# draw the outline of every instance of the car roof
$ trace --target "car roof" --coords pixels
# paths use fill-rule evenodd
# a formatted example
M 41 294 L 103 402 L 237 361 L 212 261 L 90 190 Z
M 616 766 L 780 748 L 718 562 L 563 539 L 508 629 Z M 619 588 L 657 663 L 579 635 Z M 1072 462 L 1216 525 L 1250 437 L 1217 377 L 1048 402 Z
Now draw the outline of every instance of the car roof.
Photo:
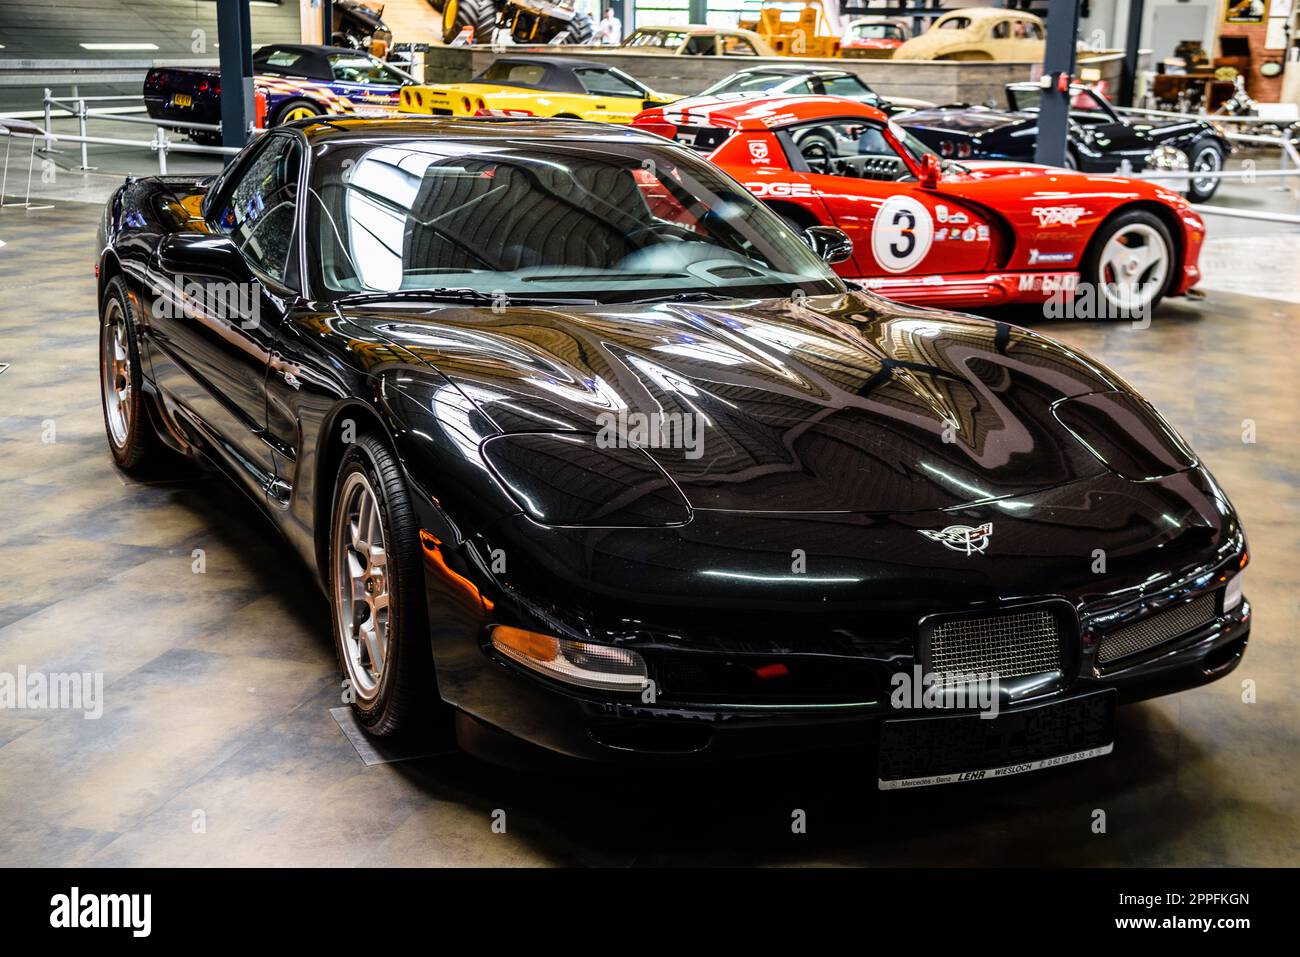
M 882 111 L 857 101 L 841 97 L 821 95 L 773 95 L 736 100 L 721 98 L 710 98 L 692 101 L 689 110 L 693 117 L 704 113 L 710 121 L 725 119 L 728 125 L 743 131 L 765 131 L 816 120 L 848 116 L 884 123 L 889 119 Z M 674 107 L 670 104 L 663 110 L 670 113 Z
M 366 51 L 345 47 L 305 44 L 279 43 L 271 43 L 259 47 L 254 53 L 255 58 L 265 53 L 277 51 L 294 52 L 310 55 L 325 55 L 344 54 L 362 56 L 370 56 Z
M 610 69 L 609 65 L 600 63 L 590 60 L 564 56 L 524 55 L 505 55 L 497 58 L 485 67 L 483 72 L 499 63 L 515 63 L 536 64 L 551 67 L 568 69 L 577 68 L 589 68 Z
M 757 36 L 755 32 L 743 28 L 717 27 L 705 24 L 687 24 L 685 25 L 649 25 L 639 26 L 632 32 L 676 32 L 696 35 L 701 34 L 712 34 L 739 35 L 748 37 Z
M 807 75 L 830 76 L 854 76 L 853 72 L 841 69 L 791 65 L 775 65 L 769 66 L 763 65 L 740 70 L 732 75 L 766 73 L 796 76 Z
M 328 115 L 295 122 L 287 127 L 301 132 L 312 146 L 349 141 L 398 140 L 424 137 L 451 140 L 482 140 L 523 139 L 543 143 L 550 138 L 567 142 L 599 140 L 643 143 L 649 145 L 666 145 L 662 137 L 629 126 L 592 121 L 543 118 L 472 118 L 407 114 L 388 116 L 369 117 Z
M 943 16 L 936 19 L 945 19 L 955 15 L 966 16 L 974 22 L 1004 17 L 1029 19 L 1041 22 L 1041 18 L 1031 12 L 1005 8 L 983 7 L 972 7 L 968 8 L 957 8 L 946 12 Z

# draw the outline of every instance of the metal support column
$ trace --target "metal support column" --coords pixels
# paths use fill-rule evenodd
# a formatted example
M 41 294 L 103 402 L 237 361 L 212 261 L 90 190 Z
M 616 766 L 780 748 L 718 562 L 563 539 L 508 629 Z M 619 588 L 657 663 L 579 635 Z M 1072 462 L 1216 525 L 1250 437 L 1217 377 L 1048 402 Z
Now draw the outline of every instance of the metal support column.
M 1065 161 L 1070 97 L 1068 87 L 1075 68 L 1075 46 L 1079 20 L 1079 0 L 1055 0 L 1049 6 L 1046 23 L 1047 35 L 1043 67 L 1042 88 L 1038 117 L 1039 123 L 1035 159 L 1038 163 L 1055 166 L 1063 166 Z
M 1139 50 L 1141 37 L 1145 0 L 1129 0 L 1125 50 L 1119 95 L 1119 105 L 1134 106 Z
M 333 32 L 333 0 L 320 0 L 322 38 L 321 42 L 325 45 L 332 45 Z
M 251 25 L 249 0 L 217 0 L 217 10 L 221 92 L 222 144 L 229 147 L 243 147 L 248 139 L 248 130 L 254 114 L 254 95 L 251 42 Z

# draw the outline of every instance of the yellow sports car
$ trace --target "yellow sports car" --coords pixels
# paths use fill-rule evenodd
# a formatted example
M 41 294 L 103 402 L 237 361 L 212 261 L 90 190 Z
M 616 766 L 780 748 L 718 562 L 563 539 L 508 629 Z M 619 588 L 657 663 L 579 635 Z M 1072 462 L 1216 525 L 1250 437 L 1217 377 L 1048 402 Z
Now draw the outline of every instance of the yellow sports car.
M 616 68 L 570 57 L 512 56 L 498 59 L 470 81 L 464 83 L 407 86 L 401 89 L 399 111 L 407 113 L 464 116 L 535 116 L 577 118 L 627 124 L 644 109 L 674 101 L 680 96 L 655 92 Z

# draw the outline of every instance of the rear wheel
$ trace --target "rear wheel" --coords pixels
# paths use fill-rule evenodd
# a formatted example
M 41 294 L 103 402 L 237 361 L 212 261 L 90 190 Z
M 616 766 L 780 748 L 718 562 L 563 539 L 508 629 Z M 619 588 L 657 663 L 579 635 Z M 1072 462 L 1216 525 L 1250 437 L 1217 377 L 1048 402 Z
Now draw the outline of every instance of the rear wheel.
M 490 0 L 446 0 L 442 10 L 443 18 L 443 43 L 450 43 L 455 40 L 465 26 L 472 26 L 474 34 L 473 42 L 477 44 L 493 43 L 498 13 L 495 3 Z
M 107 285 L 101 306 L 100 353 L 101 400 L 109 447 L 117 466 L 128 472 L 144 470 L 162 460 L 166 451 L 153 429 L 142 392 L 143 375 L 135 333 L 137 325 L 131 298 L 125 283 L 120 277 L 114 277 Z
M 1219 179 L 1215 177 L 1197 179 L 1194 174 L 1199 173 L 1221 173 L 1224 163 L 1223 151 L 1217 142 L 1208 140 L 1194 147 L 1189 158 L 1189 168 L 1193 175 L 1190 181 L 1186 196 L 1192 203 L 1203 203 L 1209 200 L 1217 190 Z
M 439 702 L 430 651 L 418 524 L 397 460 L 384 442 L 372 435 L 363 435 L 345 452 L 335 482 L 330 538 L 330 595 L 337 656 L 351 693 L 351 704 L 357 720 L 372 735 L 382 737 L 393 733 L 436 708 Z
M 1168 229 L 1157 216 L 1144 210 L 1133 210 L 1115 217 L 1102 225 L 1093 239 L 1085 256 L 1081 271 L 1083 281 L 1091 284 L 1108 308 L 1104 315 L 1116 318 L 1133 318 L 1155 308 L 1167 290 L 1174 268 L 1174 246 Z
M 279 126 L 299 120 L 321 115 L 325 112 L 319 105 L 309 100 L 298 98 L 287 101 L 278 109 L 272 125 Z

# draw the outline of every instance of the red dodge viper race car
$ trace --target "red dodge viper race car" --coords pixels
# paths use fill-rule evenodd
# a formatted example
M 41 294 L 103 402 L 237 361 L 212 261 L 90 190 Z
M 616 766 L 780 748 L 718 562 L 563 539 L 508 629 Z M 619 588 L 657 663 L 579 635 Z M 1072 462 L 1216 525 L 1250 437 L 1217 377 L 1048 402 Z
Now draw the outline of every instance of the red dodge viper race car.
M 1086 175 L 1051 167 L 988 161 L 946 162 L 875 108 L 830 96 L 780 96 L 746 100 L 693 100 L 688 107 L 666 106 L 643 111 L 633 123 L 699 150 L 798 228 L 820 225 L 839 227 L 853 240 L 853 255 L 837 265 L 838 272 L 890 297 L 910 302 L 967 307 L 1013 303 L 1040 303 L 1085 281 L 1115 316 L 1152 307 L 1163 296 L 1185 293 L 1200 278 L 1197 263 L 1205 224 L 1180 195 L 1153 183 L 1121 176 Z

